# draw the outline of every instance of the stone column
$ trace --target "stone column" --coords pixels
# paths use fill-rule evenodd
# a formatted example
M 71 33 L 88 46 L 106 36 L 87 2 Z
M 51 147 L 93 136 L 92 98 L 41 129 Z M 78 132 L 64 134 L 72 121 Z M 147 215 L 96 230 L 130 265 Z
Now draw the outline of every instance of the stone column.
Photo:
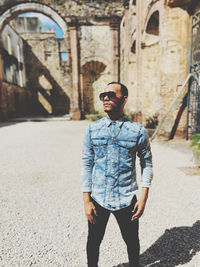
M 143 93 L 142 90 L 142 83 L 141 85 L 142 77 L 142 51 L 141 47 L 142 41 L 142 21 L 143 23 L 142 14 L 142 1 L 138 0 L 137 0 L 136 9 L 136 68 L 137 68 L 136 72 L 137 96 L 137 111 L 141 114 L 142 108 L 143 103 L 142 102 Z M 140 122 L 142 121 L 142 115 L 141 115 Z
M 130 47 L 129 30 L 129 11 L 128 7 L 125 8 L 124 21 L 125 24 L 124 29 L 125 34 L 124 39 L 124 83 L 128 86 L 127 82 L 129 81 L 129 53 Z
M 4 120 L 7 119 L 6 101 L 5 93 L 5 89 L 3 83 L 3 74 L 2 57 L 2 48 L 0 44 L 0 120 Z
M 78 33 L 77 26 L 70 26 L 69 30 L 70 34 L 71 61 L 72 71 L 72 96 L 71 107 L 72 119 L 76 120 L 80 120 L 81 119 L 80 102 L 80 71 L 79 60 L 78 37 Z
M 119 24 L 117 24 L 115 23 L 110 25 L 111 33 L 111 67 L 111 73 L 113 81 L 119 81 Z

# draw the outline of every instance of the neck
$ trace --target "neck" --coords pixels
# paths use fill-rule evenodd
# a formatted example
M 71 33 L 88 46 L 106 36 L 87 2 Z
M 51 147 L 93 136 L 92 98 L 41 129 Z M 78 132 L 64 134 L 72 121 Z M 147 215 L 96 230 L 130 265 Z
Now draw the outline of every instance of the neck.
M 115 114 L 109 113 L 107 113 L 107 116 L 112 120 L 116 120 L 120 119 L 123 115 L 123 113 L 121 112 L 117 112 L 119 113 L 113 113 Z

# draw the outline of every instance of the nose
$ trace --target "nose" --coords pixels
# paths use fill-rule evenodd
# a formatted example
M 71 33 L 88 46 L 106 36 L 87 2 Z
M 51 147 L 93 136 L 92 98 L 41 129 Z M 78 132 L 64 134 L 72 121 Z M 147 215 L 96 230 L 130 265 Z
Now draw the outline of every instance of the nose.
M 110 100 L 108 96 L 106 95 L 103 100 L 106 101 L 106 100 L 109 101 Z

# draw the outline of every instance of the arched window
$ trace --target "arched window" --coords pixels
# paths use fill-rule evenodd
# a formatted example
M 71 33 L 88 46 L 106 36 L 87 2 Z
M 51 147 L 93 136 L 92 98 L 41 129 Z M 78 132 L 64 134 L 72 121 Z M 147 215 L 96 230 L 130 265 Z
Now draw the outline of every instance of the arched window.
M 155 35 L 159 35 L 159 11 L 155 11 L 151 16 L 147 24 L 146 31 L 149 34 Z

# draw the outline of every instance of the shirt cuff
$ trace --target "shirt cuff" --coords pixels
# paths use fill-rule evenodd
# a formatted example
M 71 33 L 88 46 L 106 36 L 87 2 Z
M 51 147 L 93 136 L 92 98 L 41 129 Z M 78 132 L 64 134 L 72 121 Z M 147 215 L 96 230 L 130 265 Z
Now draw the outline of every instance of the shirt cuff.
M 82 192 L 85 193 L 83 192 L 87 193 L 85 192 L 91 192 L 91 187 L 82 187 Z
M 151 184 L 147 182 L 142 182 L 141 185 L 141 187 L 150 188 L 151 186 Z

